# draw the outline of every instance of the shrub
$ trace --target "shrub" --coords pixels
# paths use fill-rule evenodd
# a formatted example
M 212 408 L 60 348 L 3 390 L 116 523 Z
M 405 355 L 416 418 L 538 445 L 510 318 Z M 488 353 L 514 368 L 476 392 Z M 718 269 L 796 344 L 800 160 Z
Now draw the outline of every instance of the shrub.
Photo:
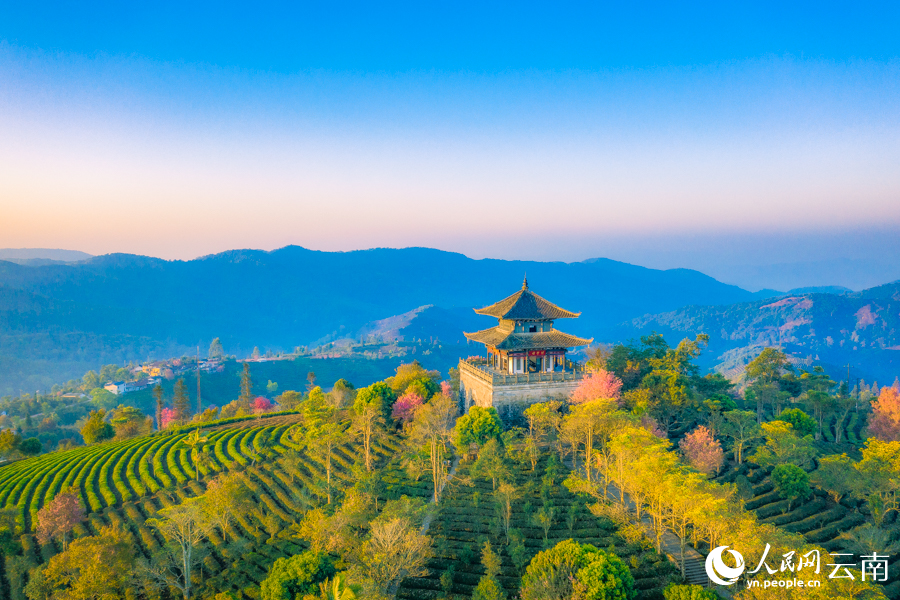
M 276 560 L 265 580 L 261 583 L 259 600 L 293 600 L 306 594 L 312 594 L 318 591 L 318 584 L 335 574 L 335 568 L 325 554 L 316 552 L 310 550 L 298 555 L 287 558 L 280 558 Z
M 29 455 L 35 455 L 39 454 L 42 450 L 42 445 L 39 439 L 34 437 L 32 437 L 23 440 L 19 446 L 19 450 L 24 454 Z
M 522 580 L 521 600 L 566 600 L 576 595 L 587 600 L 630 600 L 635 598 L 634 580 L 626 564 L 616 555 L 588 544 L 581 544 L 572 540 L 564 540 L 551 549 L 539 553 L 531 561 Z
M 93 444 L 108 440 L 113 438 L 115 434 L 113 427 L 104 421 L 105 413 L 104 409 L 103 410 L 91 411 L 90 416 L 81 431 L 82 436 L 87 444 Z
M 468 413 L 457 420 L 454 430 L 454 443 L 461 452 L 466 452 L 472 444 L 480 447 L 490 440 L 498 438 L 502 430 L 502 425 L 496 409 L 472 406 Z
M 794 500 L 806 498 L 810 495 L 809 478 L 808 474 L 798 466 L 791 464 L 782 464 L 775 467 L 771 474 L 771 478 L 780 496 L 789 501 L 789 509 Z
M 784 409 L 777 419 L 791 424 L 795 433 L 800 437 L 808 435 L 813 435 L 817 430 L 817 425 L 815 420 L 800 409 L 794 408 Z

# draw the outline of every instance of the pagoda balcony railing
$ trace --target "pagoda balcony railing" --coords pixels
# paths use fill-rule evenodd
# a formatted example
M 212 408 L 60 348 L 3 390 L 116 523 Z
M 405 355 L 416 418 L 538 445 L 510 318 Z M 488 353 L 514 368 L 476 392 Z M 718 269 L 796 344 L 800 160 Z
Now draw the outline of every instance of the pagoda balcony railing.
M 584 369 L 582 365 L 577 364 L 571 364 L 568 370 L 557 371 L 511 374 L 494 369 L 486 364 L 474 364 L 466 360 L 460 360 L 460 370 L 493 385 L 512 385 L 545 382 L 556 382 L 577 381 L 584 378 Z

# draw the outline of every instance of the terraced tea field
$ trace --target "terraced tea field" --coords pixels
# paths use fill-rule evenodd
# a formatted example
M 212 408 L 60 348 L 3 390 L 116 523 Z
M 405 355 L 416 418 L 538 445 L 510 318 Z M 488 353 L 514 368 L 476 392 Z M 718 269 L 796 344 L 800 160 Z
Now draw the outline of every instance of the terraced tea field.
M 290 529 L 315 502 L 312 491 L 325 476 L 323 464 L 300 452 L 302 467 L 292 478 L 278 463 L 277 458 L 288 450 L 298 451 L 287 433 L 296 417 L 273 420 L 267 425 L 249 421 L 208 431 L 209 461 L 200 467 L 201 480 L 197 480 L 189 449 L 179 446 L 187 434 L 151 436 L 46 455 L 0 468 L 0 506 L 15 508 L 26 531 L 31 529 L 37 511 L 61 490 L 72 487 L 79 491 L 89 518 L 75 529 L 75 536 L 93 535 L 109 524 L 121 524 L 140 554 L 148 558 L 164 541 L 146 522 L 159 510 L 204 493 L 207 478 L 228 469 L 240 470 L 252 492 L 255 508 L 238 517 L 226 533 L 226 540 L 216 533 L 199 550 L 204 557 L 199 594 L 231 590 L 244 598 L 258 598 L 258 587 L 274 560 L 304 551 L 306 545 L 295 537 Z M 24 566 L 6 570 L 14 599 L 21 587 L 23 571 L 48 560 L 62 548 L 53 543 L 40 546 L 31 532 L 20 537 L 24 548 Z M 356 483 L 352 470 L 359 457 L 359 447 L 349 442 L 338 449 L 333 459 L 333 478 L 338 488 L 346 488 Z M 384 465 L 395 454 L 398 442 L 388 437 L 374 448 L 379 462 Z M 394 492 L 428 494 L 426 486 L 406 485 L 401 475 L 394 475 Z
M 866 522 L 866 516 L 860 511 L 868 511 L 863 502 L 847 497 L 837 504 L 823 491 L 814 488 L 812 496 L 803 501 L 795 501 L 790 511 L 788 501 L 781 498 L 769 478 L 769 471 L 750 463 L 746 463 L 737 468 L 731 468 L 716 480 L 722 482 L 733 482 L 740 476 L 746 477 L 753 487 L 753 495 L 744 506 L 756 514 L 761 522 L 778 526 L 788 531 L 801 534 L 810 542 L 818 544 L 830 552 L 849 552 L 845 540 L 837 539 L 842 533 L 853 529 Z M 890 567 L 891 579 L 886 587 L 886 593 L 893 598 L 900 597 L 900 557 L 893 555 Z M 896 521 L 897 512 L 893 511 L 886 519 L 888 526 Z
M 507 544 L 503 521 L 496 508 L 491 481 L 472 477 L 469 465 L 461 464 L 428 534 L 434 538 L 435 555 L 428 564 L 428 576 L 404 579 L 396 598 L 415 600 L 433 600 L 446 598 L 446 588 L 456 598 L 469 598 L 484 573 L 481 563 L 481 549 L 485 541 L 489 541 L 502 560 L 502 572 L 498 578 L 510 599 L 517 596 L 522 572 L 516 567 Z M 512 504 L 511 528 L 519 530 L 524 535 L 524 565 L 538 552 L 563 540 L 572 538 L 616 553 L 629 565 L 641 599 L 662 599 L 661 591 L 669 582 L 681 579 L 677 568 L 664 557 L 638 543 L 628 543 L 618 532 L 614 522 L 591 515 L 584 499 L 578 498 L 561 485 L 564 473 L 558 474 L 552 487 L 542 483 L 543 467 L 539 465 L 537 472 L 532 474 L 529 469 L 514 469 L 516 487 L 521 494 Z M 545 506 L 553 508 L 553 518 L 549 524 L 546 543 L 544 529 L 533 520 L 535 514 Z
M 867 424 L 867 414 L 862 412 L 855 411 L 851 411 L 848 416 L 844 419 L 840 429 L 840 442 L 852 444 L 858 446 L 862 446 L 865 441 L 865 435 L 864 430 Z M 828 442 L 835 442 L 838 431 L 838 416 L 832 415 L 826 419 L 823 431 L 824 440 Z

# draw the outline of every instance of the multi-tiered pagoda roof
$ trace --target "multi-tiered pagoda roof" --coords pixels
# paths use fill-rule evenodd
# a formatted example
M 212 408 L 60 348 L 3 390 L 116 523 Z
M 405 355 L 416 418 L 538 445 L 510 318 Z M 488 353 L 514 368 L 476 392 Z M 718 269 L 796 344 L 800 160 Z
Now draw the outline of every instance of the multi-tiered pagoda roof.
M 480 309 L 475 309 L 475 313 L 497 317 L 500 321 L 498 326 L 472 333 L 463 333 L 469 340 L 483 344 L 492 349 L 515 352 L 521 350 L 562 349 L 588 345 L 593 341 L 553 329 L 553 320 L 561 318 L 576 318 L 581 314 L 569 311 L 550 302 L 530 290 L 526 278 L 521 290 L 498 302 Z

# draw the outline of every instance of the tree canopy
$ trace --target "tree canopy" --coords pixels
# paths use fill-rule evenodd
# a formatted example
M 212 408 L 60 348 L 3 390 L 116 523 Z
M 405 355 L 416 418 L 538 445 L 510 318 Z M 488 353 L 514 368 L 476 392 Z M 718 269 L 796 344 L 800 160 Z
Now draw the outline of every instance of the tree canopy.
M 572 540 L 564 540 L 551 549 L 540 552 L 530 562 L 522 579 L 521 600 L 568 600 L 576 595 L 576 589 L 584 600 L 630 600 L 636 597 L 633 578 L 629 569 L 618 556 L 588 544 L 582 544 Z

